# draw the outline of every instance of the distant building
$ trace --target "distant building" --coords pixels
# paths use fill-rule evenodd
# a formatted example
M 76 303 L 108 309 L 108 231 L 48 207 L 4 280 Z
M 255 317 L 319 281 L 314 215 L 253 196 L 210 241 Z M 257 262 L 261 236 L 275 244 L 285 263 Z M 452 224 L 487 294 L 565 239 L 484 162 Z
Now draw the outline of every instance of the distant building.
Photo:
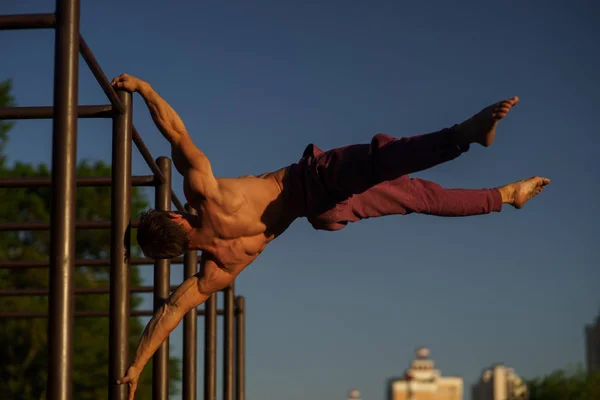
M 586 359 L 587 369 L 589 373 L 593 373 L 600 372 L 600 313 L 596 318 L 595 322 L 591 324 L 585 326 L 586 346 Z
M 527 388 L 525 384 L 512 368 L 508 368 L 501 364 L 497 364 L 483 371 L 478 382 L 472 386 L 472 393 L 471 400 L 527 400 Z
M 442 377 L 440 371 L 435 369 L 435 365 L 433 360 L 429 358 L 429 349 L 422 347 L 416 350 L 416 357 L 412 362 L 402 378 L 392 381 L 390 389 L 390 400 L 462 400 L 463 396 L 463 380 L 459 377 Z

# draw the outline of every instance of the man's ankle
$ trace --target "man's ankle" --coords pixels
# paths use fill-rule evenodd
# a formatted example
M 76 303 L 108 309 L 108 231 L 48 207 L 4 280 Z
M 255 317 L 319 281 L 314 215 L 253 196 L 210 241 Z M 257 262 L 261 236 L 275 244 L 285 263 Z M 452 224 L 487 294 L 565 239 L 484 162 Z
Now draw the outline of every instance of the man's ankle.
M 514 202 L 514 188 L 511 187 L 511 185 L 507 185 L 497 188 L 500 192 L 502 198 L 502 202 L 508 204 L 513 204 Z

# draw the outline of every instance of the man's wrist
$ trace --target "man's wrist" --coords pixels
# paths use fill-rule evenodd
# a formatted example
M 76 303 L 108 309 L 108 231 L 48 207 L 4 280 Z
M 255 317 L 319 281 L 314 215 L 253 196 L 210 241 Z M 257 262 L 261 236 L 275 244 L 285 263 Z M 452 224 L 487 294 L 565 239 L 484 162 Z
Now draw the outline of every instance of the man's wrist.
M 130 368 L 133 368 L 137 370 L 140 374 L 144 367 L 145 366 L 140 364 L 135 361 L 132 364 L 131 362 Z
M 141 82 L 139 87 L 138 92 L 144 97 L 145 97 L 151 94 L 153 90 L 151 86 L 148 82 Z

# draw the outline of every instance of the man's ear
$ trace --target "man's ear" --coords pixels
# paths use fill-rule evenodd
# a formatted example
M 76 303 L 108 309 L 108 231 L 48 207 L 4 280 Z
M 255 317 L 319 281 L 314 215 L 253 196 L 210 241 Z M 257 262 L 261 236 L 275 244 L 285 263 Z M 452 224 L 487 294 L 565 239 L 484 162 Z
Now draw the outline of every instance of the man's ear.
M 179 213 L 170 213 L 168 214 L 169 218 L 176 220 L 179 220 L 183 218 L 183 215 Z

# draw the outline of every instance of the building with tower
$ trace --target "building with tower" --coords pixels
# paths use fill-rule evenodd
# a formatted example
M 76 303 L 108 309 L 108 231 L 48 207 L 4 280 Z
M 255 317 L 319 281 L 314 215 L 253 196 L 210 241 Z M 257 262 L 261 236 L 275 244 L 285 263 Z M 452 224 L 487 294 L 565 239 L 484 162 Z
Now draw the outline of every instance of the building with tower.
M 527 389 L 526 385 L 522 380 L 515 372 L 512 368 L 508 368 L 501 364 L 497 364 L 489 368 L 484 370 L 478 382 L 471 387 L 471 400 L 527 400 Z
M 421 347 L 416 350 L 416 356 L 402 378 L 390 381 L 389 400 L 463 400 L 463 379 L 459 377 L 447 377 L 441 376 L 441 372 L 435 368 L 435 364 L 433 360 L 429 358 L 429 348 Z

